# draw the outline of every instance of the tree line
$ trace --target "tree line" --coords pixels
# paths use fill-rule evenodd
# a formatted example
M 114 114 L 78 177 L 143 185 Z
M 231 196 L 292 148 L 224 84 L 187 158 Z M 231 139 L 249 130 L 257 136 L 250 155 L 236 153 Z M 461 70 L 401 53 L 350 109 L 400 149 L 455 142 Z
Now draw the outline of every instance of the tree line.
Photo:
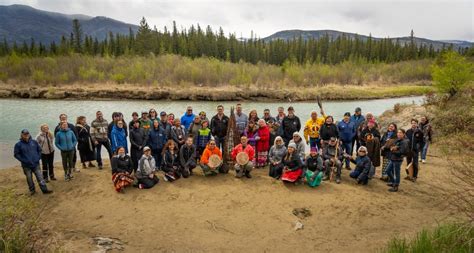
M 112 56 L 120 56 L 176 54 L 192 58 L 203 57 L 210 57 L 235 63 L 236 62 L 243 61 L 255 64 L 261 62 L 276 65 L 282 65 L 286 63 L 304 64 L 309 63 L 336 64 L 346 61 L 357 61 L 380 62 L 389 63 L 410 60 L 433 58 L 445 51 L 453 49 L 451 45 L 438 49 L 434 49 L 433 45 L 417 45 L 412 30 L 409 43 L 403 43 L 388 38 L 380 39 L 374 39 L 370 36 L 366 39 L 357 36 L 353 38 L 344 34 L 334 39 L 327 34 L 321 38 L 304 40 L 301 36 L 288 40 L 279 39 L 266 42 L 262 39 L 257 38 L 252 34 L 250 39 L 238 39 L 235 34 L 225 35 L 222 28 L 214 32 L 209 25 L 203 30 L 199 25 L 178 31 L 175 21 L 171 30 L 164 26 L 164 31 L 158 31 L 156 26 L 152 29 L 148 24 L 145 18 L 142 18 L 136 35 L 130 27 L 128 35 L 109 33 L 106 39 L 101 41 L 83 33 L 80 22 L 76 19 L 72 21 L 72 31 L 69 36 L 62 36 L 59 43 L 53 42 L 47 45 L 32 39 L 29 43 L 25 41 L 19 46 L 16 42 L 10 46 L 5 39 L 0 44 L 0 56 L 5 56 L 14 53 L 18 55 L 30 57 L 59 56 L 78 54 L 107 57 Z M 472 49 L 460 48 L 458 53 L 465 54 L 473 54 Z

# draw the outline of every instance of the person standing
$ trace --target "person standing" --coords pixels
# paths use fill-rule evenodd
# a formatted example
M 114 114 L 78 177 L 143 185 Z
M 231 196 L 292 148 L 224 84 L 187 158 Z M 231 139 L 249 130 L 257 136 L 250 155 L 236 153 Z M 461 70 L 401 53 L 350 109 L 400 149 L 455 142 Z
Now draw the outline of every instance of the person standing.
M 153 157 L 155 158 L 155 160 L 157 168 L 161 168 L 162 155 L 162 151 L 164 146 L 166 143 L 167 139 L 165 131 L 162 127 L 159 126 L 159 122 L 156 120 L 154 121 L 153 122 L 153 126 L 149 132 L 148 136 L 147 145 L 151 148 Z
M 53 134 L 49 130 L 48 124 L 44 124 L 40 126 L 40 131 L 36 138 L 36 140 L 41 148 L 41 156 L 42 166 L 43 178 L 47 183 L 49 179 L 55 181 L 56 179 L 54 173 L 54 138 Z
M 201 128 L 201 123 L 202 123 L 201 119 L 198 115 L 196 116 L 195 116 L 194 120 L 191 124 L 187 131 L 187 136 L 192 136 L 194 139 L 195 140 L 194 143 L 197 143 L 197 137 Z
M 283 138 L 285 142 L 285 145 L 288 145 L 291 140 L 292 140 L 294 131 L 295 132 L 299 132 L 301 129 L 301 124 L 300 120 L 294 113 L 294 109 L 291 105 L 288 109 L 288 114 L 283 120 L 281 125 L 283 133 Z
M 139 116 L 137 112 L 133 112 L 132 115 L 132 120 L 130 121 L 128 127 L 130 132 L 133 128 L 134 122 L 138 122 L 137 121 L 139 122 Z
M 311 118 L 306 122 L 304 129 L 304 137 L 307 142 L 310 146 L 310 148 L 316 147 L 321 148 L 320 144 L 319 131 L 321 127 L 324 123 L 326 118 L 326 116 L 322 108 L 321 111 L 321 115 L 323 116 L 318 118 L 317 112 L 312 110 L 311 114 Z
M 264 109 L 264 115 L 262 119 L 264 119 L 267 125 L 268 124 L 271 122 L 275 122 L 275 118 L 271 116 L 270 111 L 269 109 Z
M 423 116 L 422 118 L 421 116 L 419 128 L 422 130 L 423 134 L 423 142 L 421 148 L 421 162 L 425 164 L 429 145 L 432 141 L 432 137 L 433 133 L 432 127 L 427 117 Z
M 103 117 L 103 113 L 100 111 L 96 111 L 96 119 L 92 121 L 91 125 L 90 134 L 93 142 L 96 148 L 96 158 L 98 165 L 100 171 L 103 167 L 101 153 L 101 149 L 103 145 L 108 153 L 110 159 L 113 153 L 112 152 L 110 142 L 108 138 L 108 122 Z
M 171 121 L 170 122 L 168 116 L 165 111 L 162 111 L 160 114 L 160 118 L 159 123 L 160 127 L 164 129 L 167 140 L 172 138 L 171 134 L 171 130 L 174 125 L 175 120 Z M 178 120 L 180 119 L 175 119 Z
M 220 150 L 224 150 L 224 146 L 225 138 L 227 134 L 227 130 L 229 119 L 224 113 L 224 107 L 220 104 L 217 108 L 217 113 L 211 120 L 211 125 L 210 127 L 213 135 L 216 141 L 216 145 Z
M 387 186 L 392 187 L 388 190 L 391 192 L 397 192 L 400 182 L 400 174 L 401 166 L 403 159 L 409 151 L 409 145 L 408 141 L 405 136 L 405 130 L 400 128 L 397 132 L 397 139 L 394 144 L 390 149 L 390 161 L 387 168 L 387 174 L 389 179 L 387 185 Z
M 186 142 L 185 136 L 186 138 L 186 131 L 184 127 L 185 126 L 182 126 L 179 119 L 175 119 L 174 124 L 174 125 L 171 129 L 171 139 L 173 139 L 178 146 L 178 149 L 180 149 L 183 144 L 184 146 L 185 140 Z
M 321 126 L 319 134 L 321 141 L 320 139 L 321 147 L 324 149 L 326 147 L 329 142 L 331 138 L 333 138 L 337 139 L 339 136 L 339 132 L 337 127 L 334 122 L 334 120 L 332 116 L 327 116 L 325 120 L 325 123 Z
M 257 168 L 266 166 L 267 164 L 268 153 L 270 146 L 270 131 L 264 119 L 260 119 L 258 122 L 259 127 L 257 131 L 256 142 L 256 150 L 253 150 L 256 152 L 257 160 L 256 158 L 257 163 L 256 166 Z
M 151 122 L 153 122 L 155 120 L 159 120 L 157 113 L 157 111 L 153 108 L 152 107 L 149 111 L 148 115 Z
M 350 120 L 350 116 L 351 116 L 349 112 L 346 112 L 342 121 L 339 122 L 337 126 L 338 127 L 339 135 L 339 140 L 341 141 L 343 150 L 348 154 L 352 154 L 352 143 L 353 139 L 356 134 L 356 131 L 354 123 Z M 351 170 L 350 165 L 350 159 L 345 158 L 345 168 L 349 170 Z
M 242 136 L 247 126 L 248 122 L 248 116 L 242 112 L 242 106 L 239 102 L 236 106 L 235 121 L 236 119 L 236 126 L 238 130 L 239 135 Z
M 142 115 L 140 119 L 139 118 L 140 124 L 140 128 L 144 129 L 145 133 L 145 135 L 148 135 L 149 132 L 151 127 L 152 127 L 152 123 L 148 117 L 148 112 L 144 111 L 142 111 Z
M 248 121 L 252 121 L 257 123 L 259 119 L 257 112 L 254 108 L 253 110 L 251 110 L 249 114 Z
M 193 108 L 190 106 L 188 106 L 186 112 L 181 118 L 181 125 L 182 125 L 187 129 L 193 121 L 195 116 L 193 113 Z
M 384 181 L 388 180 L 387 172 L 388 165 L 390 161 L 390 149 L 393 145 L 397 139 L 397 125 L 394 123 L 390 123 L 388 127 L 386 132 L 383 135 L 381 141 L 381 155 L 383 159 L 382 162 L 382 175 L 380 179 Z
M 413 170 L 413 177 L 410 177 L 407 169 L 407 176 L 405 179 L 409 180 L 413 182 L 416 182 L 418 175 L 419 166 L 418 155 L 421 147 L 423 143 L 424 138 L 422 130 L 418 126 L 418 120 L 412 118 L 411 123 L 411 128 L 406 131 L 406 137 L 409 142 L 409 151 L 407 157 L 407 164 L 412 164 Z
M 60 131 L 58 131 L 55 137 L 55 144 L 57 148 L 61 151 L 61 155 L 63 167 L 65 174 L 65 181 L 69 181 L 73 178 L 72 173 L 74 166 L 75 168 L 73 159 L 76 145 L 77 141 L 76 137 L 73 131 L 68 127 L 68 123 L 64 120 L 61 124 Z
M 90 133 L 90 126 L 87 124 L 85 116 L 79 116 L 76 121 L 76 127 L 75 127 L 77 134 L 78 148 L 82 164 L 85 169 L 87 161 L 89 167 L 95 167 L 92 161 L 96 160 L 95 155 L 95 149 Z
M 358 106 L 355 110 L 354 114 L 351 117 L 350 121 L 354 123 L 354 126 L 356 130 L 356 134 L 353 139 L 352 142 L 352 151 L 354 148 L 354 144 L 356 144 L 356 149 L 357 151 L 360 146 L 360 143 L 358 139 L 359 134 L 360 136 L 359 128 L 361 124 L 365 121 L 365 117 L 361 114 L 361 108 L 359 107 Z
M 282 124 L 283 120 L 286 116 L 286 114 L 284 112 L 284 108 L 280 106 L 279 108 L 278 106 L 278 112 L 276 117 L 275 118 L 275 119 L 274 127 L 279 129 L 277 131 L 277 136 L 279 136 L 283 138 L 283 133 Z
M 148 135 L 145 134 L 145 130 L 144 129 L 140 127 L 140 123 L 139 121 L 135 121 L 134 123 L 133 121 L 133 127 L 130 131 L 130 135 L 131 153 L 131 157 L 133 165 L 133 170 L 136 171 L 138 167 L 138 162 L 141 157 L 142 157 L 143 153 L 143 149 L 146 144 L 148 136 Z
M 15 144 L 14 149 L 14 156 L 17 160 L 21 162 L 22 168 L 27 180 L 28 188 L 29 186 L 30 195 L 34 195 L 36 193 L 35 186 L 33 179 L 33 173 L 37 180 L 39 186 L 41 190 L 44 194 L 49 194 L 53 192 L 48 189 L 45 181 L 40 170 L 39 163 L 41 156 L 41 148 L 37 141 L 33 140 L 28 130 L 24 128 L 21 132 L 20 140 Z
M 123 120 L 118 120 L 115 125 L 112 126 L 111 137 L 111 142 L 112 152 L 116 154 L 118 147 L 122 147 L 125 149 L 125 153 L 128 154 L 128 146 L 126 130 L 125 129 Z
M 60 121 L 56 127 L 55 128 L 54 133 L 54 137 L 61 129 L 61 124 L 63 121 L 67 122 L 68 126 L 69 129 L 72 130 L 77 140 L 77 133 L 75 130 L 75 126 L 71 123 L 68 122 L 68 116 L 64 113 L 59 116 Z M 75 167 L 72 167 L 73 172 L 74 171 L 76 170 L 75 165 L 77 160 L 77 156 L 76 147 L 74 147 L 74 150 L 72 164 Z
M 126 125 L 125 127 L 125 122 L 123 119 L 123 114 L 119 112 L 114 112 L 112 115 L 112 121 L 108 126 L 108 136 L 111 141 L 112 139 L 111 135 L 113 130 L 115 125 L 116 127 L 119 121 L 123 121 L 122 122 L 124 126 L 122 127 L 124 131 L 125 135 L 125 137 L 128 137 L 128 131 Z M 114 153 L 116 152 L 114 151 L 113 151 Z
M 200 158 L 209 142 L 212 138 L 212 134 L 210 128 L 207 126 L 209 126 L 209 122 L 205 120 L 203 122 L 202 120 L 201 130 L 200 128 L 197 137 L 196 135 L 197 153 L 198 157 Z

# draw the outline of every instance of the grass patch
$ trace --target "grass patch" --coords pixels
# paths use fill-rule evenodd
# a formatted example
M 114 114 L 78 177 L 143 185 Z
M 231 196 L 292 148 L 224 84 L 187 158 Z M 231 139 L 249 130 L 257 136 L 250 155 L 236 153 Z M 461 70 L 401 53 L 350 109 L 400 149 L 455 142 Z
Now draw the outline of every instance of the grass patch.
M 390 240 L 387 247 L 380 252 L 386 253 L 439 253 L 443 252 L 450 253 L 470 253 L 474 252 L 474 227 L 470 224 L 452 223 L 450 224 L 445 224 L 437 226 L 434 230 L 428 230 L 424 229 L 420 232 L 412 239 L 408 239 L 396 237 Z

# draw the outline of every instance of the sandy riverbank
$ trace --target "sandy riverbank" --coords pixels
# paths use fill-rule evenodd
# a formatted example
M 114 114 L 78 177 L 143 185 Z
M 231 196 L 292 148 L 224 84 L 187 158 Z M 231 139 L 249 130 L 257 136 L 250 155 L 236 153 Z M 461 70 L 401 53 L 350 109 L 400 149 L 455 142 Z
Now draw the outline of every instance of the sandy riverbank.
M 47 86 L 10 84 L 0 83 L 0 98 L 25 98 L 48 99 L 118 99 L 145 100 L 190 100 L 213 101 L 236 101 L 240 100 L 255 101 L 296 101 L 315 100 L 318 95 L 325 100 L 342 100 L 365 99 L 387 98 L 423 95 L 433 90 L 432 87 L 420 83 L 406 84 L 378 85 L 363 85 L 359 86 L 349 85 L 327 85 L 319 87 L 283 87 L 276 89 L 261 89 L 257 87 L 238 87 L 232 86 L 210 87 L 188 86 L 164 87 L 128 84 L 112 84 L 108 83 Z

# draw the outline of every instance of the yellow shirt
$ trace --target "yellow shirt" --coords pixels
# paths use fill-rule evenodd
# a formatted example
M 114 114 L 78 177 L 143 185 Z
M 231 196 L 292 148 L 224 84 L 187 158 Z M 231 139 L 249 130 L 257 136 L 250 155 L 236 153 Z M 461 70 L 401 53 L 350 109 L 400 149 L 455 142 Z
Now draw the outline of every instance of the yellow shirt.
M 324 123 L 327 116 L 325 115 L 322 116 L 324 117 L 320 117 L 315 120 L 314 121 L 311 117 L 306 123 L 304 129 L 304 138 L 307 140 L 305 141 L 309 141 L 309 137 L 314 138 L 319 138 L 319 130 L 320 128 Z

